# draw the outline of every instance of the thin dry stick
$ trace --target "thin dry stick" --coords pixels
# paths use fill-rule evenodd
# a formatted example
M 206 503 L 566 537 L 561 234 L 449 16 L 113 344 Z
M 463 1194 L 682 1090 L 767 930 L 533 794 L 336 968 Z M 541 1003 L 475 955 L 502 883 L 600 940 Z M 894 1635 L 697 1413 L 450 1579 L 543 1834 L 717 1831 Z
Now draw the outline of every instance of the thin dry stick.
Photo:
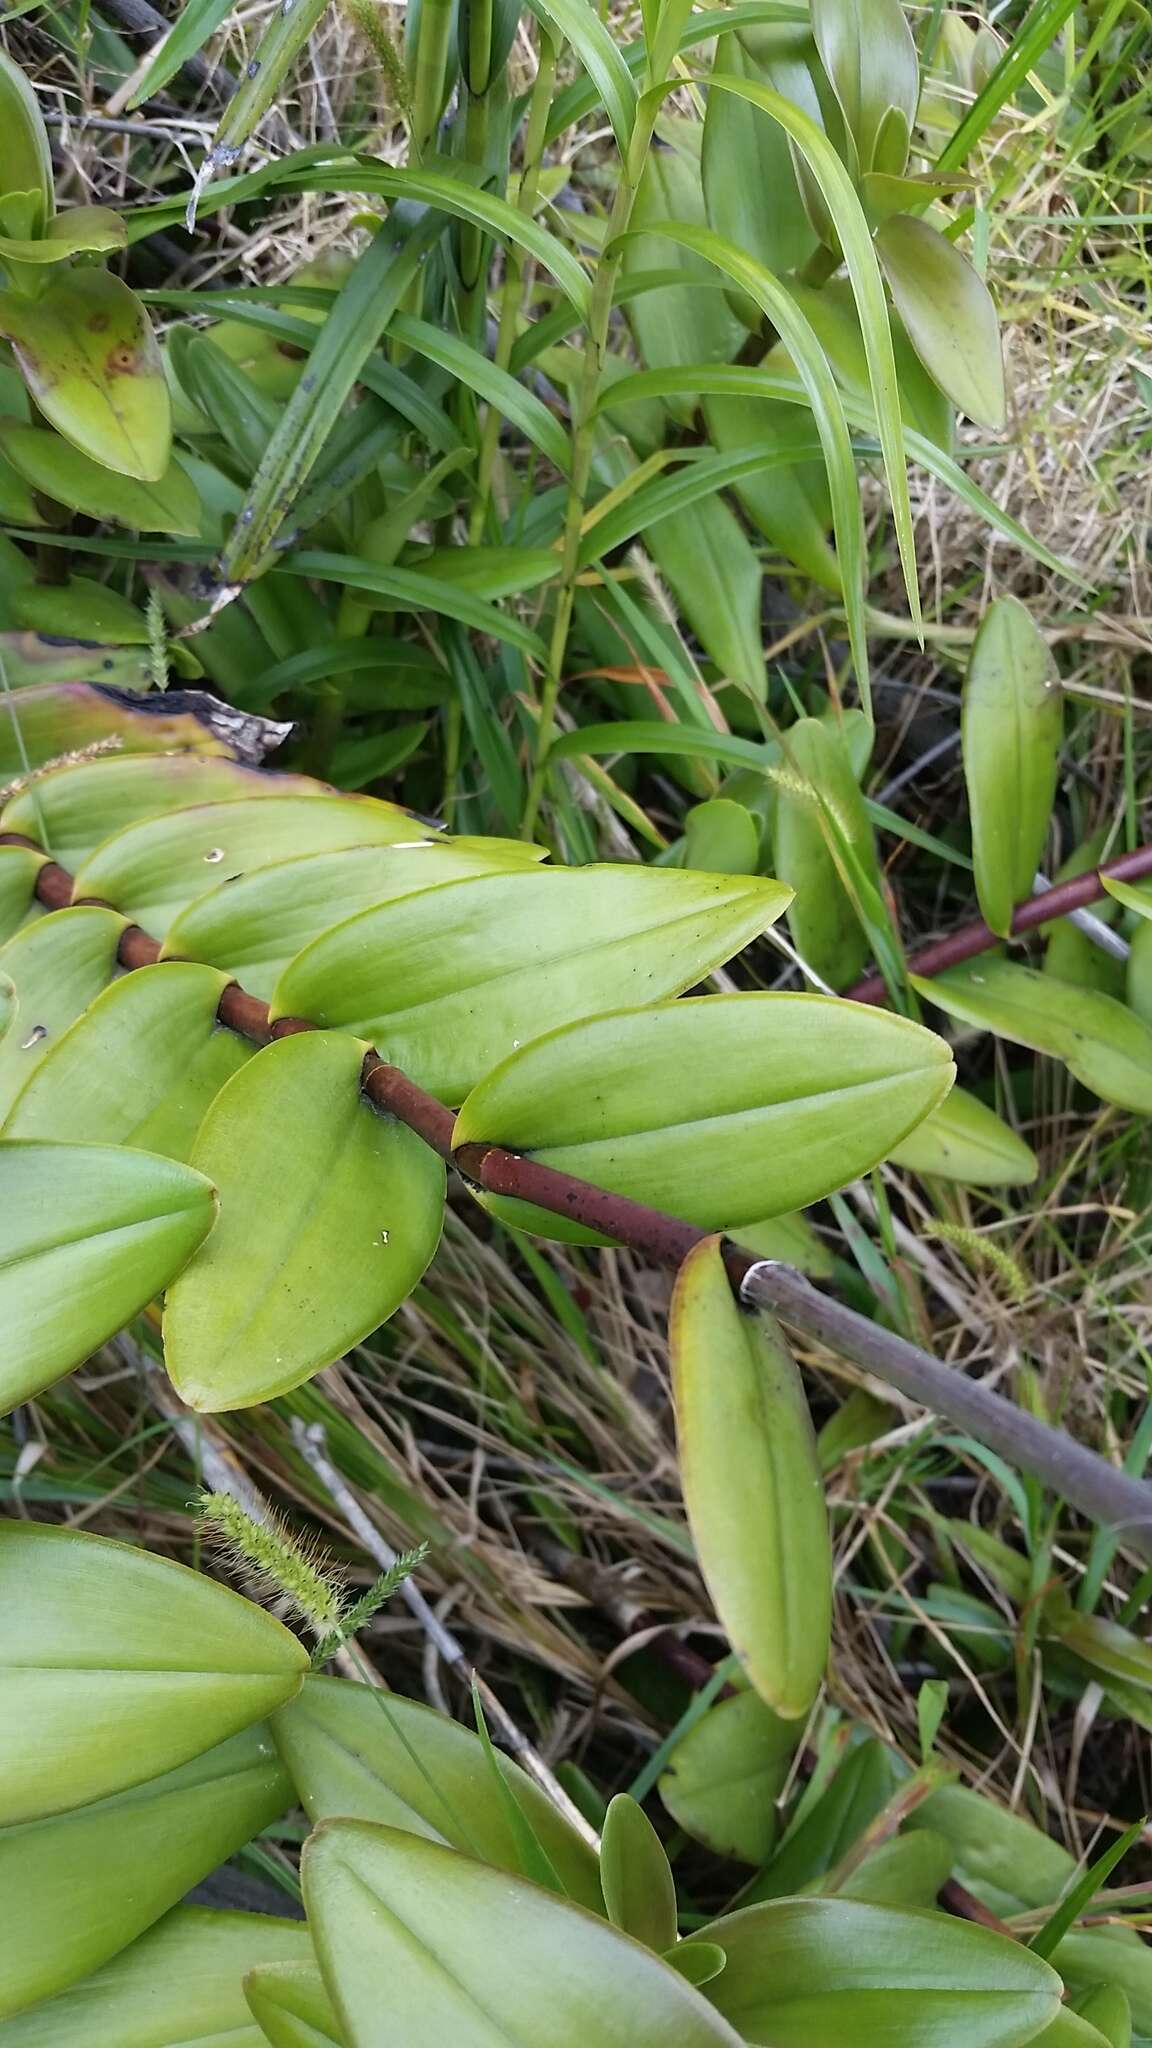
M 584 1840 L 599 1854 L 599 1837 L 568 1796 L 545 1761 L 468 1658 L 461 1644 L 439 1617 L 411 1579 L 404 1580 L 398 1592 L 449 1668 L 479 1693 L 486 1714 L 503 1741 Z M 306 1425 L 296 1418 L 292 1423 L 292 1436 L 301 1455 L 319 1478 L 356 1537 L 384 1571 L 396 1564 L 396 1553 L 386 1543 L 328 1456 L 325 1430 L 319 1423 Z

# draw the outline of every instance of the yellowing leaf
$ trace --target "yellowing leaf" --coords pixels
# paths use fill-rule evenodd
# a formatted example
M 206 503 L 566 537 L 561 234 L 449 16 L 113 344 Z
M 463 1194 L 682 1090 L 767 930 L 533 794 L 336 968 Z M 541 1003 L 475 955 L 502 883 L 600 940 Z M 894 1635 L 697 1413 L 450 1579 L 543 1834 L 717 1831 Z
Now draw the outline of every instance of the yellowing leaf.
M 164 476 L 170 457 L 170 403 L 160 352 L 144 308 L 125 283 L 109 271 L 81 267 L 55 278 L 38 298 L 29 299 L 10 291 L 0 292 L 0 332 L 11 344 L 31 393 L 48 422 L 84 453 L 120 474 L 154 482 Z

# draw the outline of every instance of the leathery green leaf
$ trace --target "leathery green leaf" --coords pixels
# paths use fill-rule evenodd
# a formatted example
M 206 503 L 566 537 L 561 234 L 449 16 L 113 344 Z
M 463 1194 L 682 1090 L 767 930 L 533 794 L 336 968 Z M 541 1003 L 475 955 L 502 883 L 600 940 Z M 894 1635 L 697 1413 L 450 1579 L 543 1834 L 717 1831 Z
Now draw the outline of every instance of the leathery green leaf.
M 1131 2007 L 1123 1986 L 1102 1982 L 1076 1999 L 1075 2008 L 1077 2013 L 1099 2031 L 1109 2048 L 1132 2048 L 1132 2020 Z
M 658 1000 L 691 985 L 773 922 L 787 902 L 787 891 L 774 881 L 621 865 L 565 869 L 527 868 L 451 883 L 391 902 L 338 926 L 305 950 L 280 978 L 272 1001 L 273 1016 L 298 1015 L 355 1032 L 433 1093 L 455 1103 L 514 1048 L 549 1029 L 630 999 Z
M 979 1187 L 1027 1185 L 1037 1177 L 1040 1167 L 1032 1148 L 1001 1118 L 976 1097 L 958 1087 L 888 1154 L 893 1163 L 913 1171 Z
M 870 1007 L 818 996 L 760 993 L 701 997 L 594 1018 L 540 1038 L 512 1056 L 473 1090 L 456 1121 L 455 1142 L 485 1141 L 528 1152 L 548 1164 L 712 1230 L 730 1228 L 801 1208 L 870 1169 L 946 1096 L 954 1072 L 945 1042 L 923 1028 Z M 558 1220 L 526 1203 L 484 1198 L 498 1214 L 547 1236 L 564 1230 Z
M 658 1953 L 671 1949 L 679 1938 L 675 1883 L 663 1845 L 639 1803 L 627 1794 L 617 1794 L 609 1804 L 602 1833 L 600 1871 L 603 1894 L 611 1923 Z
M 154 482 L 165 475 L 170 458 L 170 404 L 160 351 L 143 306 L 125 283 L 111 272 L 95 268 L 77 268 L 55 278 L 35 300 L 0 291 L 0 332 L 11 343 L 31 394 L 49 423 L 84 453 L 124 475 Z
M 307 1654 L 294 1636 L 265 1611 L 198 1572 L 125 1544 L 50 1525 L 0 1520 L 0 1590 L 6 1621 L 0 1649 L 0 1827 L 33 1820 L 113 1794 L 182 1764 L 286 1703 L 297 1689 L 307 1666 Z
M 933 1912 L 906 1911 L 853 1900 L 788 1899 L 752 1907 L 709 1924 L 699 1938 L 722 1945 L 729 1961 L 706 1993 L 748 2044 L 770 2044 L 770 2048 L 809 2048 L 813 2041 L 850 2039 L 857 2048 L 885 2048 L 896 2039 L 903 2048 L 1021 2048 L 1058 2013 L 1062 1987 L 1055 1971 L 1019 1943 L 981 1926 Z
M 18 846 L 0 846 L 0 945 L 6 944 L 26 923 L 35 917 L 39 909 L 35 896 L 36 879 L 46 857 L 32 849 Z
M 919 95 L 919 66 L 916 49 L 900 0 L 812 0 L 812 25 L 817 48 L 856 148 L 862 172 L 876 164 L 881 133 L 892 109 L 902 117 L 905 138 L 915 119 Z M 884 170 L 903 171 L 904 159 L 893 164 L 883 163 Z
M 77 893 L 110 902 L 159 938 L 164 936 L 173 917 L 211 884 L 217 886 L 237 875 L 307 851 L 324 852 L 356 845 L 405 843 L 426 838 L 427 832 L 402 808 L 370 798 L 323 792 L 311 795 L 273 793 L 257 798 L 192 806 L 176 814 L 142 819 L 105 842 L 82 864 L 76 877 Z
M 919 358 L 939 386 L 960 409 L 982 425 L 996 430 L 1004 424 L 1006 405 L 999 327 L 996 311 L 986 285 L 956 245 L 916 215 L 892 214 L 877 230 L 875 243 L 889 288 Z
M 174 459 L 156 481 L 148 482 L 117 473 L 51 431 L 16 420 L 0 420 L 0 448 L 18 473 L 33 489 L 91 517 L 115 522 L 139 531 L 194 535 L 200 532 L 200 510 L 197 492 L 187 474 Z
M 125 922 L 113 912 L 94 906 L 77 906 L 27 924 L 0 951 L 0 970 L 13 984 L 16 1002 L 16 1019 L 0 1046 L 0 1119 L 4 1118 L 23 1087 L 61 1035 L 107 985 L 116 971 L 118 946 Z
M 216 1022 L 216 1008 L 229 977 L 211 967 L 174 962 L 140 969 L 112 983 L 54 1045 L 26 1083 L 2 1129 L 4 1136 L 127 1146 L 186 1160 L 201 1120 L 219 1090 L 252 1055 L 252 1046 Z
M 636 86 L 614 35 L 594 7 L 587 5 L 585 0 L 530 0 L 531 11 L 555 29 L 570 44 L 596 86 L 609 117 L 622 156 L 626 159 L 636 111 Z
M 46 848 L 56 860 L 75 872 L 104 841 L 142 819 L 196 806 L 249 798 L 275 798 L 288 794 L 332 794 L 324 785 L 305 777 L 266 774 L 226 759 L 184 753 L 150 758 L 146 756 L 89 761 L 52 770 L 8 802 L 0 816 L 3 829 L 39 839 L 43 825 Z
M 516 1839 L 505 1801 L 477 1734 L 439 1713 L 396 1694 L 383 1705 L 366 1688 L 312 1675 L 292 1703 L 273 1718 L 272 1733 L 312 1823 L 340 1815 L 377 1822 L 447 1844 L 513 1874 L 521 1870 Z M 514 1760 L 496 1751 L 499 1772 L 570 1897 L 593 1910 L 603 1911 L 596 1857 L 589 1847 Z
M 5 1363 L 0 1376 L 0 1404 L 5 1412 L 74 1368 L 139 1312 L 185 1263 L 213 1225 L 214 1188 L 199 1172 L 149 1153 L 111 1147 L 0 1140 L 0 1308 L 5 1330 Z
M 845 744 L 840 735 L 817 719 L 800 719 L 788 731 L 785 741 L 787 765 L 778 771 L 776 814 L 773 842 L 773 864 L 780 876 L 796 891 L 787 913 L 790 936 L 803 959 L 822 980 L 838 990 L 856 980 L 870 954 L 869 938 L 844 880 L 844 857 L 851 857 L 854 871 L 863 872 L 879 897 L 873 834 Z
M 679 1827 L 718 1854 L 758 1866 L 766 1861 L 774 1845 L 777 1829 L 776 1802 L 787 1780 L 797 1743 L 797 1724 L 783 1720 L 751 1688 L 714 1704 L 676 1743 L 658 1787 L 663 1804 Z
M 235 977 L 252 994 L 269 1000 L 281 974 L 297 954 L 340 920 L 395 899 L 446 882 L 518 867 L 543 855 L 543 849 L 524 849 L 501 842 L 462 844 L 440 835 L 410 846 L 362 846 L 282 862 L 241 877 L 194 900 L 170 926 L 164 949 L 166 955 L 208 961 Z
M 680 146 L 649 151 L 630 221 L 638 236 L 624 240 L 621 253 L 622 278 L 653 269 L 681 275 L 683 283 L 657 286 L 628 301 L 627 316 L 644 364 L 651 369 L 730 361 L 742 345 L 746 332 L 716 285 L 705 258 L 672 236 L 664 238 L 661 225 L 667 221 L 702 229 L 708 224 L 697 153 L 701 136 L 695 123 L 677 121 L 667 130 Z M 694 401 L 690 394 L 674 400 L 669 410 L 684 424 L 690 423 Z
M 208 1412 L 245 1406 L 289 1390 L 367 1336 L 392 1314 L 416 1284 L 437 1247 L 443 1217 L 445 1169 L 438 1157 L 408 1127 L 377 1115 L 360 1095 L 360 1074 L 367 1047 L 345 1033 L 291 1035 L 261 1050 L 220 1092 L 204 1120 L 192 1152 L 192 1161 L 220 1190 L 220 1220 L 206 1245 L 168 1293 L 164 1319 L 165 1363 L 188 1405 Z
M 817 242 L 803 204 L 786 136 L 776 123 L 759 118 L 755 107 L 723 92 L 707 98 L 700 165 L 709 225 L 777 274 L 800 268 L 813 252 Z M 805 27 L 783 22 L 759 30 L 754 54 L 737 38 L 726 39 L 721 60 L 726 71 L 770 83 L 763 61 L 767 55 L 801 56 L 810 45 Z M 772 205 L 764 205 L 764 193 L 772 191 Z
M 264 2039 L 253 2019 L 243 1988 L 246 1972 L 307 1970 L 312 1951 L 307 1931 L 300 1923 L 248 1912 L 217 1911 L 199 1907 L 176 1907 L 120 1955 L 74 1987 L 6 2022 L 6 2048 L 174 2048 L 187 2043 L 189 2025 L 195 2026 L 197 2048 L 264 2048 Z
M 1152 919 L 1152 897 L 1144 889 L 1134 886 L 1103 873 L 1101 879 L 1108 894 L 1125 907 L 1144 920 Z
M 737 2048 L 738 2037 L 704 1999 L 660 1959 L 583 1909 L 436 1843 L 367 1823 L 341 1819 L 324 1823 L 304 1850 L 305 1897 L 322 1973 L 351 2048 L 386 2048 L 400 2036 L 408 2048 L 507 2048 L 506 2014 L 513 2013 L 517 2033 L 536 2048 L 565 2048 L 578 2038 L 602 2048 Z
M 257 1725 L 182 1765 L 129 1790 L 48 1819 L 0 1829 L 0 1889 L 6 1904 L 0 1931 L 0 2019 L 57 1994 L 100 1968 L 177 1903 L 187 1891 L 289 1806 L 293 1792 L 265 1729 Z
M 34 192 L 40 202 L 32 226 L 43 227 L 54 213 L 54 173 L 48 136 L 33 88 L 19 66 L 5 53 L 0 53 L 0 194 Z
M 739 1308 L 726 1273 L 720 1237 L 703 1240 L 686 1258 L 677 1277 L 670 1312 L 670 1342 L 678 1451 L 685 1506 L 700 1568 L 729 1641 L 758 1695 L 784 1719 L 806 1715 L 821 1685 L 829 1650 L 832 1596 L 831 1544 L 814 1434 L 800 1376 L 775 1322 Z
M 712 494 L 695 503 L 690 510 L 660 518 L 644 529 L 644 542 L 660 572 L 673 591 L 682 614 L 723 677 L 741 686 L 763 704 L 769 687 L 763 653 L 762 600 L 763 575 L 760 560 L 733 510 L 719 497 Z
M 929 980 L 911 977 L 920 995 L 956 1019 L 1063 1061 L 1074 1076 L 1101 1098 L 1146 1115 L 1152 1113 L 1152 1027 L 1115 999 L 998 958 L 982 958 Z
M 328 2048 L 329 2043 L 341 2044 L 337 2020 L 314 1960 L 260 1965 L 244 1976 L 244 1993 L 248 2008 L 259 2024 L 261 2044 L 266 2041 L 274 2048 Z M 221 2044 L 221 2048 L 231 2048 L 231 2043 Z
M 1057 781 L 1063 722 L 1062 702 L 1049 651 L 1025 606 L 1009 596 L 994 603 L 983 617 L 973 648 L 963 688 L 961 729 L 964 771 L 971 816 L 976 889 L 984 920 L 1001 936 L 1008 936 L 1014 904 L 1030 896 L 1046 839 Z
M 45 236 L 29 239 L 0 235 L 0 262 L 7 264 L 27 264 L 46 266 L 66 261 L 79 254 L 122 250 L 127 239 L 123 220 L 112 210 L 99 206 L 74 206 L 50 221 Z

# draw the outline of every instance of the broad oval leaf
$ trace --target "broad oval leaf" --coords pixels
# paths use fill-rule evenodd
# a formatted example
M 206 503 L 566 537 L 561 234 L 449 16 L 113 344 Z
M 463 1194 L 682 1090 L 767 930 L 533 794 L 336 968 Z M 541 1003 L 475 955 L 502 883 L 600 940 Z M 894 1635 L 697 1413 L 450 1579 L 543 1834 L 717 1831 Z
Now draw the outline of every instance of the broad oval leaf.
M 777 1324 L 738 1307 L 724 1264 L 721 1238 L 702 1241 L 684 1260 L 673 1291 L 669 1326 L 677 1441 L 685 1506 L 699 1565 L 730 1643 L 758 1695 L 783 1719 L 806 1715 L 819 1689 L 828 1657 L 832 1606 L 832 1560 L 826 1508 L 812 1425 L 800 1376 Z
M 662 1803 L 683 1830 L 719 1855 L 760 1866 L 769 1858 L 777 1832 L 776 1800 L 786 1784 L 797 1742 L 797 1724 L 784 1721 L 751 1688 L 715 1704 L 676 1742 L 658 1786 Z
M 180 1901 L 187 1891 L 289 1806 L 293 1791 L 265 1730 L 255 1726 L 179 1767 L 135 1788 L 51 1818 L 0 1830 L 0 1893 L 6 1904 L 0 1927 L 0 2019 L 62 1991 L 97 1970 Z
M 516 1836 L 501 1789 L 479 1736 L 442 1714 L 394 1693 L 383 1702 L 367 1688 L 313 1675 L 292 1703 L 272 1719 L 273 1735 L 312 1823 L 340 1815 L 379 1823 L 439 1841 L 514 1874 L 521 1869 Z M 571 1898 L 595 1911 L 603 1910 L 596 1858 L 590 1848 L 513 1760 L 494 1750 L 498 1772 Z
M 170 402 L 160 351 L 143 306 L 126 284 L 111 272 L 97 268 L 78 268 L 54 278 L 42 294 L 31 300 L 9 291 L 0 294 L 0 332 L 11 343 L 29 389 L 48 422 L 83 453 L 124 475 L 154 482 L 165 476 L 170 457 Z
M 440 835 L 417 845 L 357 847 L 285 861 L 243 876 L 194 900 L 170 926 L 164 947 L 165 955 L 208 961 L 232 974 L 248 992 L 268 1001 L 290 961 L 339 921 L 387 902 L 447 882 L 525 865 L 521 850 L 498 841 L 461 844 Z
M 938 1788 L 909 1814 L 906 1825 L 913 1829 L 924 1827 L 945 1836 L 953 1846 L 956 1876 L 994 1910 L 1012 1913 L 1024 1906 L 1038 1908 L 1052 1903 L 1066 1891 L 1078 1874 L 1078 1866 L 1069 1852 L 1021 1815 L 1010 1812 L 985 1795 L 959 1784 Z
M 389 844 L 427 837 L 411 815 L 399 807 L 367 797 L 340 795 L 319 789 L 316 794 L 278 793 L 189 807 L 176 814 L 143 819 L 106 841 L 83 863 L 76 877 L 77 894 L 109 901 L 157 937 L 163 937 L 173 917 L 210 884 L 218 885 L 235 876 L 305 852 L 329 851 L 360 844 Z
M 761 828 L 759 819 L 741 803 L 725 798 L 718 798 L 696 805 L 685 816 L 684 864 L 686 868 L 711 872 L 754 874 L 759 866 Z
M 193 535 L 200 532 L 200 506 L 197 491 L 183 468 L 173 459 L 157 480 L 149 482 L 115 472 L 60 436 L 47 430 L 15 420 L 0 421 L 0 448 L 19 474 L 34 490 L 90 517 L 115 522 L 138 531 Z
M 928 980 L 910 977 L 921 996 L 955 1018 L 1063 1061 L 1074 1076 L 1101 1098 L 1145 1115 L 1152 1114 L 1152 1027 L 1111 996 L 1060 981 L 1006 960 L 986 957 Z
M 188 2026 L 195 2026 L 199 2048 L 265 2048 L 258 2026 L 254 2025 L 243 1987 L 246 1972 L 315 1968 L 308 1933 L 301 1923 L 257 1914 L 177 1906 L 120 1955 L 80 1983 L 5 2023 L 5 2048 L 179 2048 L 188 2042 Z
M 0 1324 L 5 1330 L 5 1361 L 0 1373 L 0 1404 L 4 1413 L 79 1364 L 150 1302 L 183 1266 L 213 1226 L 216 1198 L 210 1181 L 187 1167 L 149 1153 L 101 1146 L 5 1141 L 0 1141 Z
M 860 1899 L 874 1904 L 927 1909 L 934 1905 L 938 1894 L 951 1874 L 953 1855 L 951 1845 L 946 1838 L 927 1828 L 894 1836 L 880 1843 L 845 1877 L 829 1887 L 839 1897 Z
M 556 1026 L 631 999 L 656 1001 L 697 981 L 773 922 L 789 899 L 781 884 L 756 878 L 716 876 L 623 865 L 550 870 L 535 868 L 451 883 L 401 899 L 341 924 L 306 949 L 281 977 L 272 1002 L 273 1016 L 296 1015 L 354 1031 L 431 1092 L 455 1103 L 516 1046 Z
M 125 922 L 112 911 L 93 906 L 78 906 L 28 924 L 0 950 L 0 970 L 14 987 L 17 1010 L 14 1024 L 0 1045 L 0 1119 L 4 1118 L 27 1081 L 65 1031 L 108 984 L 117 970 L 117 950 Z
M 216 1009 L 229 977 L 209 966 L 176 962 L 142 968 L 113 982 L 51 1047 L 21 1092 L 2 1129 L 5 1137 L 51 1139 L 137 1148 L 181 1160 L 187 1159 L 203 1116 L 222 1087 L 253 1054 L 250 1044 L 217 1023 Z
M 976 889 L 982 914 L 993 931 L 1007 937 L 1015 904 L 1030 897 L 1045 845 L 1057 783 L 1064 708 L 1048 648 L 1024 605 L 1008 596 L 989 607 L 977 632 L 963 688 L 961 730 L 964 771 L 971 817 Z
M 888 1154 L 893 1163 L 920 1174 L 931 1175 L 977 1187 L 1026 1185 L 1036 1179 L 1040 1167 L 1032 1148 L 1000 1117 L 976 1097 L 956 1086 L 945 1100 Z
M 324 785 L 304 777 L 265 774 L 233 761 L 185 753 L 154 758 L 144 756 L 86 762 L 49 771 L 8 803 L 0 815 L 3 829 L 47 841 L 54 859 L 74 872 L 107 840 L 137 821 L 190 807 L 246 799 L 268 799 L 290 794 L 332 794 Z
M 318 1968 L 314 1960 L 260 1965 L 244 1976 L 244 1993 L 248 2008 L 260 2026 L 260 2043 L 269 2042 L 272 2048 L 328 2048 L 329 2043 L 341 2044 L 338 2023 Z M 231 2040 L 220 2048 L 232 2048 Z
M 703 190 L 709 225 L 777 274 L 797 269 L 812 255 L 817 243 L 804 207 L 787 139 L 776 123 L 764 121 L 748 103 L 721 92 L 708 97 L 702 139 L 701 166 Z M 772 84 L 764 59 L 767 53 L 800 56 L 811 46 L 804 26 L 782 22 L 759 30 L 755 56 L 736 37 L 726 40 L 722 62 L 730 75 L 746 76 Z M 767 191 L 773 193 L 771 206 L 763 202 Z
M 109 208 L 94 206 L 73 206 L 49 221 L 45 235 L 31 239 L 0 235 L 0 262 L 11 265 L 27 264 L 46 266 L 66 261 L 79 254 L 118 251 L 126 246 L 126 232 L 123 219 Z
M 1058 2014 L 1062 1986 L 1054 1970 L 1020 1943 L 981 1926 L 935 1913 L 904 1911 L 856 1901 L 832 1899 L 789 1899 L 749 1908 L 709 1924 L 699 1938 L 722 1945 L 728 1958 L 726 1970 L 707 1987 L 706 1994 L 749 2044 L 770 2044 L 770 2048 L 810 2048 L 814 2041 L 850 2040 L 856 2048 L 887 2048 L 896 2039 L 902 2048 L 1021 2048 Z
M 610 1921 L 634 1939 L 661 1954 L 675 1946 L 679 1935 L 675 1883 L 664 1847 L 641 1806 L 629 1794 L 618 1794 L 609 1802 L 602 1834 L 600 1864 L 601 1886 Z
M 900 0 L 812 0 L 812 28 L 819 54 L 834 90 L 864 173 L 874 166 L 893 113 L 902 117 L 905 147 L 897 162 L 880 164 L 886 170 L 902 171 L 907 154 L 907 138 L 916 116 L 920 84 L 917 51 Z
M 359 1093 L 366 1046 L 346 1034 L 314 1032 L 290 1036 L 260 1051 L 220 1092 L 204 1120 L 192 1152 L 193 1163 L 219 1188 L 220 1218 L 210 1239 L 168 1294 L 164 1318 L 165 1359 L 172 1378 L 188 1405 L 208 1412 L 241 1407 L 286 1392 L 365 1338 L 392 1314 L 416 1284 L 440 1241 L 446 1171 L 440 1159 L 407 1126 L 376 1114 Z
M 545 1163 L 710 1229 L 730 1228 L 802 1208 L 871 1168 L 946 1096 L 954 1072 L 946 1043 L 917 1025 L 866 1006 L 810 995 L 742 994 L 698 998 L 596 1018 L 548 1035 L 515 1054 L 471 1092 L 456 1123 L 455 1143 L 482 1141 L 532 1153 Z M 559 1222 L 528 1204 L 500 1202 L 499 1214 L 548 1236 Z
M 6 944 L 23 926 L 41 914 L 35 896 L 36 879 L 47 856 L 30 848 L 0 845 L 0 945 Z
M 986 285 L 957 247 L 924 220 L 910 214 L 896 214 L 883 221 L 875 236 L 876 248 L 894 301 L 922 363 L 953 403 L 979 423 L 995 430 L 1004 424 L 1006 404 L 998 318 Z
M 265 1611 L 201 1574 L 132 1546 L 55 1526 L 4 1520 L 0 1522 L 0 1594 L 6 1621 L 0 1648 L 0 1827 L 45 1817 L 113 1794 L 174 1768 L 285 1704 L 297 1690 L 309 1660 L 296 1638 Z
M 325 1822 L 306 1848 L 303 1867 L 306 1902 L 322 1973 L 351 2048 L 388 2048 L 399 2038 L 409 2048 L 505 2048 L 509 2038 L 504 2015 L 512 2013 L 517 2034 L 534 2048 L 567 2048 L 576 2039 L 604 2048 L 738 2048 L 738 2036 L 685 1980 L 654 1955 L 581 1908 L 440 1845 L 397 1831 L 351 1820 Z

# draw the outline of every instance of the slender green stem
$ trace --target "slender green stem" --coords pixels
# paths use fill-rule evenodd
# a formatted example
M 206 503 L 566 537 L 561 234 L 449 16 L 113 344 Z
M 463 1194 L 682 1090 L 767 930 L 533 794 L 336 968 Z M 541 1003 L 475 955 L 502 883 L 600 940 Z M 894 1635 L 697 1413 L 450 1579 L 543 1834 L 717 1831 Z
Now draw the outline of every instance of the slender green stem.
M 552 739 L 572 617 L 583 520 L 595 449 L 595 411 L 607 348 L 608 334 L 621 260 L 619 240 L 628 231 L 651 140 L 659 104 L 655 92 L 642 96 L 596 269 L 583 360 L 574 406 L 571 473 L 564 530 L 562 561 L 547 670 L 541 694 L 536 739 L 536 756 L 522 827 L 524 837 L 532 838 L 547 777 L 547 758 Z

